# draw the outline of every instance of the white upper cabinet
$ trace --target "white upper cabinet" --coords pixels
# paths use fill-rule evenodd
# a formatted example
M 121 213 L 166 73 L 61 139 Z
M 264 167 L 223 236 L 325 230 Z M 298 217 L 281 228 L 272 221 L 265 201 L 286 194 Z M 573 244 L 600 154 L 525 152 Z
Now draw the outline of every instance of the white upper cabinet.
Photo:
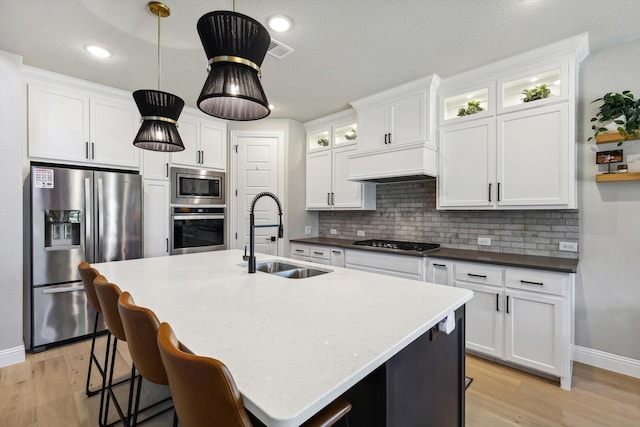
M 436 123 L 436 94 L 440 81 L 438 76 L 432 75 L 373 95 L 351 103 L 357 111 L 358 123 L 358 148 L 349 157 L 349 179 L 364 181 L 385 182 L 412 179 L 419 177 L 437 175 L 437 146 L 435 141 Z
M 140 118 L 133 99 L 122 95 L 96 91 L 86 90 L 64 80 L 57 81 L 52 72 L 49 80 L 39 80 L 27 78 L 27 104 L 28 154 L 31 158 L 84 163 L 92 163 L 129 168 L 139 168 L 139 151 L 132 143 L 138 128 Z
M 227 161 L 226 156 L 226 122 L 208 117 L 201 113 L 195 110 L 185 108 L 178 121 L 178 131 L 185 147 L 184 151 L 171 153 L 171 164 L 176 165 L 221 170 L 225 170 Z
M 306 184 L 306 206 L 308 210 L 348 210 L 375 209 L 375 184 L 357 182 L 348 180 L 348 155 L 356 150 L 356 144 L 360 136 L 354 110 L 348 110 L 305 123 L 307 131 Z
M 439 99 L 439 176 L 437 205 L 440 209 L 577 209 L 576 174 L 576 135 L 575 126 L 577 71 L 578 65 L 588 53 L 588 37 L 584 34 L 548 46 L 472 70 L 443 81 Z

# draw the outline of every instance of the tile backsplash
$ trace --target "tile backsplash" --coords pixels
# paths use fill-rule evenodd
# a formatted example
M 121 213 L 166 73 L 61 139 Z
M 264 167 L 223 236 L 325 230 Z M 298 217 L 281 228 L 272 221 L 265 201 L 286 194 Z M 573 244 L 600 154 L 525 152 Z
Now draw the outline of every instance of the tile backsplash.
M 417 182 L 377 185 L 377 211 L 319 211 L 319 236 L 324 237 L 333 237 L 358 240 L 373 238 L 439 243 L 444 247 L 533 255 L 577 258 L 579 253 L 559 251 L 559 241 L 579 243 L 579 210 L 568 210 L 452 211 L 436 210 L 436 180 Z M 477 246 L 478 237 L 491 237 L 491 246 Z M 365 231 L 365 237 L 357 236 L 359 230 Z M 336 229 L 337 235 L 330 234 L 330 229 Z

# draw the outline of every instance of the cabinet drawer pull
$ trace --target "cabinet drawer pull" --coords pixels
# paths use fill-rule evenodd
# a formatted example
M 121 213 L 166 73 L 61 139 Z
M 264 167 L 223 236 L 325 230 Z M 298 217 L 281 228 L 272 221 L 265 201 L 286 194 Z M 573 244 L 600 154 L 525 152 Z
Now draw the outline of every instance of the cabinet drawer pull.
M 294 248 L 295 252 L 298 252 L 301 253 L 305 251 L 301 249 L 295 249 Z
M 486 279 L 487 277 L 486 275 L 482 275 L 470 273 L 468 273 L 468 276 L 473 277 L 482 278 Z
M 433 266 L 436 267 L 446 268 L 447 266 L 444 264 L 440 264 L 434 263 Z
M 317 255 L 324 255 L 324 252 L 322 252 L 314 251 L 313 253 Z
M 336 250 L 332 250 L 332 253 L 337 254 L 341 254 L 341 251 Z
M 542 286 L 545 284 L 542 282 L 535 282 L 524 280 L 520 280 L 520 283 L 530 285 L 535 285 Z
M 499 308 L 499 294 L 496 294 L 496 311 L 500 312 L 498 311 L 500 311 Z

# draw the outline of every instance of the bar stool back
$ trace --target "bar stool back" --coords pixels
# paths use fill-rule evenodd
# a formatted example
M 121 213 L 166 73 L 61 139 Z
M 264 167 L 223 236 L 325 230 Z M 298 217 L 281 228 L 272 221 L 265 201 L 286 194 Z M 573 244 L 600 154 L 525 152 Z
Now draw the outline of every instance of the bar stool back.
M 199 356 L 187 352 L 185 347 L 180 344 L 169 324 L 162 323 L 159 329 L 157 341 L 161 357 L 165 367 L 175 408 L 182 427 L 252 427 L 253 425 L 247 412 L 244 407 L 242 397 L 228 368 L 220 361 L 212 358 Z M 344 418 L 351 409 L 351 404 L 340 397 L 330 404 L 303 425 L 303 427 L 329 427 Z
M 108 366 L 110 360 L 111 365 L 109 369 L 108 382 L 101 395 L 101 411 L 99 417 L 99 425 L 104 426 L 108 425 L 108 415 L 111 398 L 113 400 L 114 406 L 124 426 L 128 426 L 131 413 L 133 385 L 133 381 L 135 376 L 135 364 L 131 369 L 131 376 L 129 380 L 129 397 L 126 415 L 116 397 L 113 387 L 113 378 L 116 356 L 117 344 L 118 340 L 127 341 L 123 325 L 118 310 L 117 303 L 118 299 L 122 292 L 116 284 L 111 283 L 102 275 L 98 275 L 94 281 L 95 290 L 101 307 L 105 322 L 112 336 L 114 337 L 113 346 L 110 359 L 108 358 L 108 351 L 104 366 Z M 102 409 L 104 400 L 106 394 L 106 404 L 103 414 Z
M 128 349 L 139 375 L 133 412 L 133 421 L 131 425 L 135 427 L 138 423 L 138 416 L 142 381 L 142 377 L 155 384 L 169 385 L 165 369 L 161 359 L 157 343 L 157 334 L 160 323 L 154 312 L 147 308 L 136 305 L 134 300 L 129 292 L 123 292 L 118 299 L 118 309 L 127 339 Z M 178 424 L 174 416 L 174 425 Z M 157 403 L 165 402 L 168 398 Z

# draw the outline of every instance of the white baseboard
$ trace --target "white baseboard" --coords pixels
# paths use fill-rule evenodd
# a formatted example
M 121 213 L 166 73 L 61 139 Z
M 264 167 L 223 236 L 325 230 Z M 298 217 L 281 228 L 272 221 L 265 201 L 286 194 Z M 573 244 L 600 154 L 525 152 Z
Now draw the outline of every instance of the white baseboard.
M 640 360 L 633 359 L 589 348 L 574 345 L 573 353 L 575 361 L 629 376 L 640 378 Z
M 0 368 L 3 367 L 23 362 L 25 361 L 25 351 L 24 345 L 20 346 L 3 350 L 0 350 Z

